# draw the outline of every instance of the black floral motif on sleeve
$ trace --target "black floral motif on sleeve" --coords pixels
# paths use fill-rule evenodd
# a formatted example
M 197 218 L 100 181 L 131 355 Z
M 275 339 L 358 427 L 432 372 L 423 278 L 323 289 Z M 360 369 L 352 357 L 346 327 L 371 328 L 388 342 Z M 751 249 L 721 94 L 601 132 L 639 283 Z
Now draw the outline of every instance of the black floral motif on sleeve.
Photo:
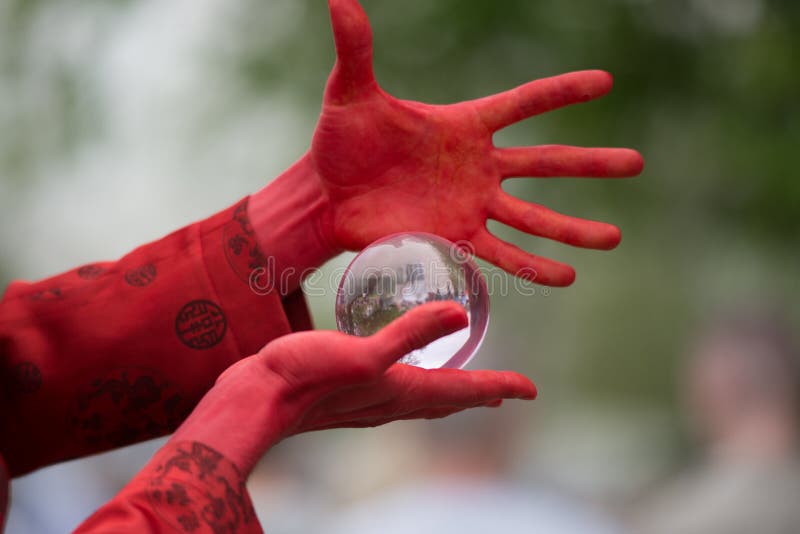
M 12 373 L 12 387 L 17 393 L 26 394 L 34 393 L 39 390 L 42 384 L 42 376 L 38 366 L 31 362 L 22 362 L 14 366 Z
M 255 236 L 255 232 L 249 219 L 247 208 L 249 199 L 245 199 L 234 209 L 232 220 L 223 227 L 223 245 L 226 259 L 236 275 L 248 284 L 254 271 L 267 269 L 267 258 L 260 249 Z
M 37 291 L 26 296 L 27 299 L 34 302 L 49 301 L 57 301 L 63 299 L 63 291 L 59 288 L 49 288 L 51 289 L 41 290 Z
M 94 280 L 100 277 L 106 272 L 106 268 L 100 265 L 96 264 L 90 264 L 79 268 L 77 271 L 77 275 L 84 280 Z
M 163 462 L 158 464 L 149 485 L 148 494 L 155 510 L 174 527 L 185 532 L 208 531 L 218 534 L 239 532 L 244 526 L 256 521 L 254 510 L 247 494 L 245 478 L 235 466 L 215 450 L 200 442 L 189 442 L 179 444 L 166 451 Z
M 145 287 L 154 282 L 158 274 L 156 266 L 151 263 L 132 269 L 127 270 L 124 274 L 124 278 L 127 284 L 133 287 Z
M 94 380 L 86 387 L 79 391 L 70 413 L 69 426 L 90 446 L 104 448 L 117 447 L 164 435 L 173 431 L 185 418 L 193 407 L 173 384 L 162 377 L 155 370 L 135 367 L 126 367 L 113 370 L 105 376 Z

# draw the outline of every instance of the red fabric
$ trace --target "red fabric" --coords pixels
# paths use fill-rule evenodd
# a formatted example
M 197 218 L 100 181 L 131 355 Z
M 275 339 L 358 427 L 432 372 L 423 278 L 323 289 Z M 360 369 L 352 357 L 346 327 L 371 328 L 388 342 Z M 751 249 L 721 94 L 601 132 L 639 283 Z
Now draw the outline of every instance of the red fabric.
M 248 285 L 249 272 L 264 262 L 248 225 L 246 200 L 234 207 L 138 249 L 114 263 L 92 264 L 34 284 L 14 283 L 0 306 L 0 334 L 5 397 L 2 407 L 0 447 L 12 477 L 55 462 L 99 452 L 173 432 L 222 371 L 237 360 L 255 353 L 268 341 L 292 331 L 277 293 L 255 294 Z
M 115 498 L 96 512 L 76 530 L 77 533 L 190 532 L 195 534 L 250 533 L 262 532 L 246 488 L 246 476 L 236 466 L 217 451 L 200 442 L 170 442 L 156 453 L 153 458 Z
M 285 297 L 286 311 L 277 292 L 253 292 L 248 284 L 249 273 L 265 263 L 249 224 L 246 199 L 231 208 L 130 253 L 117 262 L 91 264 L 36 283 L 13 282 L 0 303 L 0 396 L 0 460 L 4 460 L 0 475 L 0 521 L 5 516 L 8 476 L 17 476 L 46 465 L 171 433 L 185 418 L 223 370 L 241 358 L 257 352 L 268 341 L 297 329 L 308 329 L 312 324 L 300 292 Z
M 294 332 L 310 331 L 314 329 L 313 321 L 309 312 L 305 296 L 301 290 L 295 290 L 294 292 L 283 299 L 283 308 L 289 320 L 291 329 Z
M 324 193 L 320 188 L 319 180 L 309 158 L 304 157 L 257 193 L 252 195 L 249 207 L 250 216 L 258 243 L 263 250 L 280 251 L 272 254 L 268 267 L 272 276 L 265 280 L 258 277 L 253 280 L 257 290 L 264 288 L 272 289 L 271 284 L 282 295 L 289 295 L 298 289 L 303 278 L 343 250 L 327 240 L 326 231 L 332 226 L 326 211 L 328 204 Z
M 311 329 L 311 319 L 299 290 L 281 299 L 277 292 L 252 291 L 249 284 L 250 273 L 267 262 L 256 243 L 245 199 L 231 208 L 134 251 L 116 262 L 91 264 L 36 283 L 13 282 L 0 303 L 0 377 L 2 381 L 0 415 L 0 461 L 4 461 L 0 473 L 0 526 L 5 516 L 9 476 L 17 476 L 46 465 L 168 434 L 180 425 L 222 371 L 241 358 L 257 352 L 268 341 L 298 329 Z

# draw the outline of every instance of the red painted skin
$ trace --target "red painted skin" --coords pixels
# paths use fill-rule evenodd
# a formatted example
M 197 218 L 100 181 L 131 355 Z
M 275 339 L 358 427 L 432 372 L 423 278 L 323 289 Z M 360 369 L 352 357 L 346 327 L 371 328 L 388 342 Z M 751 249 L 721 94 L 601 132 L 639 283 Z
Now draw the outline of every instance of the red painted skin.
M 396 99 L 378 87 L 372 68 L 372 34 L 366 14 L 356 0 L 329 0 L 338 58 L 326 88 L 321 116 L 309 151 L 293 168 L 252 198 L 251 217 L 256 220 L 273 210 L 270 204 L 275 195 L 298 197 L 292 214 L 284 213 L 282 219 L 301 216 L 305 224 L 298 236 L 314 235 L 316 239 L 285 262 L 278 258 L 278 268 L 297 267 L 300 273 L 317 266 L 344 249 L 360 250 L 381 237 L 403 231 L 423 231 L 437 234 L 455 242 L 468 241 L 479 256 L 515 275 L 523 273 L 541 285 L 568 286 L 575 280 L 575 271 L 568 265 L 530 254 L 492 235 L 485 226 L 490 218 L 531 234 L 582 247 L 609 250 L 620 243 L 620 230 L 612 225 L 570 217 L 508 195 L 501 189 L 502 180 L 514 177 L 575 177 L 620 178 L 641 174 L 643 159 L 635 150 L 557 146 L 495 148 L 492 134 L 517 122 L 562 107 L 595 99 L 612 90 L 612 75 L 602 71 L 583 71 L 535 81 L 504 93 L 459 104 L 440 106 Z M 264 250 L 275 248 L 275 237 L 261 236 Z M 299 275 L 288 286 L 289 291 L 299 285 Z
M 361 249 L 374 240 L 397 231 L 424 230 L 458 241 L 471 240 L 480 256 L 513 273 L 534 268 L 538 284 L 569 285 L 575 272 L 568 266 L 528 254 L 490 235 L 484 225 L 490 217 L 530 233 L 585 247 L 609 249 L 619 244 L 619 230 L 607 224 L 573 219 L 508 196 L 499 188 L 503 178 L 520 175 L 622 177 L 640 173 L 642 160 L 636 151 L 558 147 L 496 149 L 491 142 L 493 132 L 521 119 L 605 94 L 612 87 L 609 74 L 591 71 L 538 81 L 504 94 L 451 106 L 432 106 L 394 99 L 379 88 L 371 71 L 371 35 L 367 19 L 357 0 L 329 0 L 338 55 L 310 152 L 279 178 L 245 202 L 135 251 L 116 262 L 85 268 L 32 284 L 14 283 L 0 302 L 0 365 L 4 398 L 0 413 L 1 478 L 20 475 L 48 464 L 163 435 L 180 426 L 170 440 L 114 499 L 81 525 L 80 532 L 261 532 L 244 484 L 256 461 L 275 443 L 296 433 L 330 428 L 375 426 L 399 419 L 442 417 L 473 406 L 499 406 L 505 398 L 534 399 L 537 390 L 527 378 L 511 372 L 424 370 L 393 363 L 405 353 L 466 325 L 464 311 L 451 303 L 432 304 L 410 312 L 371 339 L 352 338 L 336 332 L 289 333 L 310 328 L 310 319 L 297 289 L 306 269 L 318 266 L 344 249 Z M 247 275 L 265 254 L 275 259 L 275 280 L 292 271 L 275 291 L 259 297 L 248 288 Z
M 537 388 L 526 377 L 512 372 L 443 370 L 426 370 L 393 363 L 409 352 L 468 325 L 464 310 L 456 303 L 433 303 L 411 311 L 371 338 L 353 338 L 337 332 L 311 332 L 288 335 L 272 342 L 256 355 L 241 361 L 227 370 L 164 447 L 116 497 L 87 520 L 77 531 L 84 532 L 167 530 L 190 524 L 201 532 L 261 532 L 244 486 L 246 477 L 267 450 L 282 439 L 298 433 L 332 428 L 377 426 L 400 419 L 438 418 L 479 406 L 498 407 L 504 398 L 534 399 Z M 214 464 L 202 478 L 201 464 Z M 185 467 L 167 468 L 180 463 Z M 212 506 L 214 514 L 205 513 Z
M 501 191 L 501 180 L 515 176 L 546 177 L 568 176 L 610 178 L 636 176 L 642 171 L 643 160 L 636 151 L 624 149 L 589 149 L 559 146 L 499 149 L 493 145 L 492 136 L 498 130 L 538 114 L 605 95 L 612 88 L 612 76 L 602 71 L 578 72 L 533 82 L 505 93 L 455 105 L 437 106 L 396 99 L 379 88 L 372 71 L 372 35 L 367 17 L 358 2 L 347 0 L 330 1 L 338 58 L 326 91 L 323 109 L 310 154 L 323 191 L 329 200 L 330 241 L 345 249 L 360 250 L 382 236 L 401 231 L 427 231 L 455 241 L 471 241 L 478 255 L 515 275 L 524 268 L 538 272 L 537 283 L 561 287 L 572 283 L 576 274 L 569 266 L 527 253 L 492 236 L 485 227 L 486 218 L 494 219 L 525 232 L 582 247 L 612 250 L 620 241 L 620 231 L 612 225 L 570 218 L 538 205 L 522 202 Z
M 498 404 L 504 398 L 534 399 L 538 391 L 528 378 L 513 372 L 467 371 L 448 369 L 427 370 L 405 365 L 393 365 L 403 356 L 443 336 L 468 326 L 466 313 L 460 305 L 448 302 L 430 304 L 412 310 L 370 338 L 356 338 L 337 332 L 325 331 L 291 334 L 272 342 L 255 356 L 241 361 L 223 373 L 216 385 L 172 439 L 179 440 L 199 440 L 222 452 L 247 472 L 277 440 L 299 433 L 340 427 L 374 427 L 399 419 L 438 418 L 472 407 Z M 203 412 L 215 413 L 223 403 L 226 411 L 232 403 L 237 403 L 250 422 L 262 430 L 258 433 L 248 428 L 239 428 L 240 420 L 224 411 L 216 418 Z M 260 441 L 254 445 L 253 438 L 257 433 Z M 231 439 L 231 433 L 239 434 L 238 439 Z

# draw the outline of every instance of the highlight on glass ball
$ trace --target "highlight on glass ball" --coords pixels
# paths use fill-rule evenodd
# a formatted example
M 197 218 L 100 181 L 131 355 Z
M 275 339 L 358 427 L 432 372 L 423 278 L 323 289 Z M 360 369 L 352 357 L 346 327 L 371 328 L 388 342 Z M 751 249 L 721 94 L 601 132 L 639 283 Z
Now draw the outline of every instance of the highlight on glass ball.
M 336 302 L 336 319 L 339 330 L 350 335 L 363 336 L 372 335 L 414 307 L 437 301 L 455 301 L 462 305 L 467 312 L 469 323 L 467 327 L 406 355 L 398 362 L 428 369 L 439 368 L 462 368 L 471 360 L 481 345 L 488 327 L 489 311 L 489 298 L 485 279 L 468 252 L 443 238 L 428 233 L 401 233 L 384 238 L 367 247 L 350 263 L 339 286 Z

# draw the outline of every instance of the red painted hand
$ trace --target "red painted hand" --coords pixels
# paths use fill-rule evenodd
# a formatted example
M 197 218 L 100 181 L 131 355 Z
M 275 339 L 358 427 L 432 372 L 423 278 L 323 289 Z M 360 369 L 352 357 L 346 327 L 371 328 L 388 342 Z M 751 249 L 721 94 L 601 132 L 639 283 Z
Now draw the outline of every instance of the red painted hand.
M 471 371 L 448 369 L 424 369 L 395 363 L 406 354 L 467 326 L 467 318 L 463 308 L 454 303 L 433 303 L 411 310 L 370 338 L 358 338 L 335 332 L 319 332 L 298 334 L 275 341 L 258 354 L 264 364 L 287 384 L 293 406 L 299 415 L 287 429 L 288 434 L 341 427 L 373 427 L 400 419 L 439 418 L 473 407 L 499 405 L 503 398 L 534 399 L 537 388 L 525 377 L 515 372 Z
M 620 231 L 612 225 L 572 218 L 510 196 L 499 187 L 503 179 L 519 176 L 547 177 L 578 176 L 611 178 L 639 175 L 644 162 L 636 151 L 624 149 L 590 149 L 560 146 L 543 146 L 503 149 L 494 147 L 491 136 L 498 130 L 535 115 L 602 96 L 612 88 L 611 75 L 601 71 L 585 71 L 539 80 L 502 94 L 454 105 L 438 106 L 396 99 L 382 90 L 374 78 L 372 66 L 372 35 L 368 20 L 357 0 L 329 0 L 338 58 L 326 90 L 322 114 L 313 141 L 311 159 L 329 201 L 329 242 L 346 249 L 359 250 L 380 237 L 400 231 L 429 231 L 455 241 L 471 241 L 478 255 L 513 274 L 536 271 L 536 283 L 555 286 L 571 285 L 575 275 L 570 266 L 532 255 L 491 235 L 486 227 L 486 219 L 494 219 L 528 233 L 585 248 L 612 249 L 620 242 Z
M 408 353 L 467 325 L 467 317 L 460 304 L 443 302 L 424 305 L 410 311 L 371 337 L 361 338 L 323 331 L 292 334 L 275 340 L 254 356 L 240 361 L 225 372 L 174 436 L 175 441 L 200 441 L 221 452 L 247 472 L 274 443 L 297 433 L 339 427 L 372 427 L 400 419 L 439 418 L 473 407 L 498 405 L 506 398 L 534 399 L 537 390 L 527 377 L 511 372 L 440 369 L 428 370 L 394 363 Z

